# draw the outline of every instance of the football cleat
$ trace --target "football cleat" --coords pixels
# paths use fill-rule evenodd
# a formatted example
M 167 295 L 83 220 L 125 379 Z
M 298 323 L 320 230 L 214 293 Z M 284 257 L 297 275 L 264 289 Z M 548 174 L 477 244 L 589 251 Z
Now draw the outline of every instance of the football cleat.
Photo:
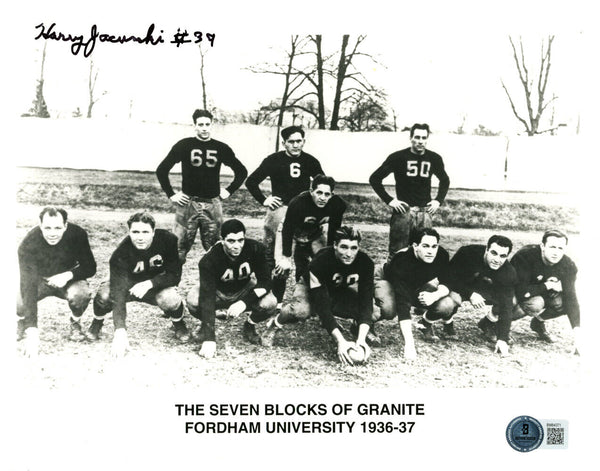
M 190 334 L 186 325 L 184 321 L 182 319 L 181 321 L 173 322 L 173 327 L 175 332 L 175 336 L 179 341 L 184 343 L 189 341 L 190 339 Z
M 258 345 L 261 345 L 261 337 L 256 333 L 255 325 L 251 324 L 247 321 L 245 321 L 242 330 L 244 339 L 250 343 Z
M 271 318 L 268 322 L 265 330 L 260 337 L 260 341 L 262 345 L 268 347 L 272 347 L 274 343 L 275 338 L 277 334 L 281 329 L 277 327 L 274 321 L 274 318 Z
M 451 323 L 445 323 L 443 326 L 443 333 L 445 338 L 453 339 L 457 339 L 458 337 L 453 322 L 449 322 Z
M 80 322 L 75 320 L 71 319 L 69 335 L 69 339 L 72 341 L 81 341 L 86 339 L 86 337 L 83 332 L 82 329 Z
M 425 341 L 433 342 L 439 340 L 439 337 L 435 333 L 433 328 L 433 324 L 429 322 L 422 318 L 417 324 L 417 328 L 420 332 L 422 336 Z
M 100 338 L 100 334 L 103 324 L 103 320 L 95 319 L 94 319 L 87 332 L 84 334 L 87 340 L 92 341 L 98 341 Z
M 530 324 L 531 329 L 538 334 L 538 338 L 543 341 L 549 343 L 553 343 L 554 339 L 550 336 L 545 327 L 545 322 L 541 321 L 535 317 L 533 317 Z
M 484 338 L 488 341 L 494 343 L 497 341 L 497 337 L 496 333 L 495 326 L 487 317 L 483 317 L 478 323 L 477 325 L 482 332 Z

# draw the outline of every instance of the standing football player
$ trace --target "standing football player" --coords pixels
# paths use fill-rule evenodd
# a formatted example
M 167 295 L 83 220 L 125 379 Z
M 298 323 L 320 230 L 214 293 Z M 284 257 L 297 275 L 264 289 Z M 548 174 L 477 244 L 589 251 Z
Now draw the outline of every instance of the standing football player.
M 25 339 L 23 353 L 29 357 L 37 356 L 39 348 L 38 315 L 37 302 L 50 295 L 67 300 L 71 312 L 70 323 L 70 339 L 74 341 L 84 340 L 85 336 L 82 331 L 80 320 L 91 298 L 91 291 L 86 279 L 93 276 L 96 271 L 96 264 L 89 243 L 87 232 L 77 225 L 67 222 L 67 213 L 63 208 L 45 207 L 39 215 L 40 224 L 29 231 L 19 246 L 18 255 L 20 274 L 20 289 L 17 296 L 17 313 L 18 321 L 17 334 L 18 340 Z
M 411 127 L 410 134 L 411 147 L 392 153 L 370 177 L 369 182 L 379 197 L 393 209 L 390 221 L 389 246 L 389 260 L 397 251 L 408 246 L 410 233 L 414 230 L 425 227 L 432 227 L 432 216 L 443 202 L 449 189 L 449 178 L 445 170 L 442 158 L 439 154 L 426 149 L 430 130 L 428 124 L 415 124 Z M 384 187 L 382 182 L 390 173 L 394 173 L 396 197 L 390 196 Z M 431 199 L 431 175 L 436 175 L 439 181 L 438 193 L 435 199 Z
M 456 294 L 448 289 L 449 253 L 439 245 L 440 236 L 437 231 L 431 228 L 422 228 L 413 233 L 411 246 L 396 253 L 391 260 L 378 269 L 375 275 L 375 300 L 380 309 L 380 319 L 393 319 L 397 314 L 404 341 L 404 358 L 414 359 L 416 355 L 411 323 L 411 306 L 423 314 L 417 325 L 425 341 L 434 341 L 439 340 L 433 329 L 433 322 L 439 320 L 443 322 L 444 335 L 451 338 L 456 336 L 453 321 L 453 317 L 459 306 Z
M 211 138 L 212 114 L 205 110 L 194 110 L 193 117 L 196 136 L 183 139 L 176 143 L 155 171 L 162 188 L 176 207 L 175 225 L 173 231 L 178 239 L 178 247 L 181 264 L 185 263 L 186 257 L 194 242 L 198 229 L 200 229 L 202 244 L 206 251 L 218 240 L 220 227 L 222 220 L 222 210 L 221 201 L 227 198 L 240 187 L 247 175 L 246 167 L 238 160 L 230 147 L 226 144 Z M 169 173 L 173 166 L 181 161 L 182 181 L 182 191 L 175 192 L 170 184 Z M 234 171 L 234 179 L 227 188 L 220 188 L 220 171 L 222 163 L 228 166 Z
M 510 261 L 516 270 L 518 281 L 516 290 L 518 302 L 525 314 L 532 316 L 530 326 L 540 339 L 549 343 L 554 341 L 546 329 L 546 321 L 563 315 L 567 315 L 574 334 L 575 348 L 575 353 L 580 354 L 580 309 L 575 287 L 577 272 L 577 265 L 565 253 L 568 242 L 568 236 L 560 230 L 548 230 L 543 235 L 541 245 L 528 245 L 517 251 Z
M 461 247 L 455 254 L 450 263 L 449 285 L 451 289 L 459 295 L 456 299 L 459 305 L 467 299 L 476 310 L 486 310 L 486 315 L 478 321 L 478 326 L 483 332 L 486 339 L 495 343 L 495 352 L 499 352 L 503 356 L 508 355 L 508 345 L 510 328 L 515 304 L 515 288 L 517 277 L 515 270 L 508 260 L 512 247 L 512 240 L 500 235 L 494 235 L 489 238 L 487 245 L 474 244 Z
M 231 219 L 224 222 L 221 228 L 221 240 L 210 249 L 199 261 L 199 272 L 200 284 L 188 292 L 187 303 L 190 314 L 202 321 L 198 337 L 202 343 L 199 355 L 206 358 L 212 358 L 216 350 L 215 322 L 216 310 L 226 308 L 228 317 L 237 317 L 247 310 L 251 311 L 243 326 L 243 337 L 251 343 L 260 344 L 260 338 L 255 329 L 256 324 L 271 317 L 275 312 L 277 300 L 270 290 L 271 275 L 265 254 L 265 248 L 260 242 L 246 238 L 246 229 L 242 222 L 236 219 Z
M 348 353 L 350 349 L 363 348 L 367 360 L 371 352 L 366 340 L 373 318 L 373 280 L 374 264 L 368 255 L 359 249 L 361 235 L 359 231 L 347 226 L 342 226 L 335 233 L 333 244 L 320 250 L 309 264 L 309 270 L 303 281 L 298 283 L 293 302 L 287 306 L 295 314 L 295 318 L 308 318 L 314 311 L 318 314 L 324 327 L 336 341 L 338 358 L 344 364 L 354 364 Z M 281 320 L 286 318 L 285 311 L 270 320 L 267 329 L 263 335 L 263 344 L 272 344 L 273 337 L 282 326 Z M 334 316 L 353 319 L 352 332 L 356 337 L 356 342 L 346 340 Z
M 258 202 L 267 208 L 266 218 L 264 224 L 264 242 L 268 262 L 271 269 L 275 267 L 275 259 L 281 257 L 281 253 L 275 254 L 276 239 L 281 237 L 281 226 L 290 200 L 302 192 L 310 189 L 311 177 L 324 173 L 318 160 L 302 150 L 305 143 L 305 132 L 301 127 L 291 126 L 280 131 L 285 150 L 270 155 L 262 161 L 258 168 L 248 176 L 245 184 L 249 191 Z M 280 304 L 283 300 L 288 272 L 274 276 L 272 281 L 273 293 Z M 267 178 L 271 180 L 271 196 L 265 196 L 258 186 Z M 277 245 L 281 250 L 281 240 Z
M 147 212 L 139 212 L 132 215 L 127 222 L 129 232 L 110 257 L 110 279 L 101 284 L 94 299 L 94 318 L 88 332 L 88 338 L 93 341 L 98 339 L 106 315 L 111 311 L 115 328 L 112 349 L 113 356 L 121 358 L 129 347 L 126 325 L 126 303 L 134 301 L 157 305 L 164 313 L 165 317 L 171 319 L 176 338 L 185 343 L 190 337 L 187 327 L 183 319 L 184 311 L 183 301 L 176 288 L 181 278 L 181 265 L 178 257 L 176 236 L 164 229 L 155 229 L 155 221 L 152 215 Z

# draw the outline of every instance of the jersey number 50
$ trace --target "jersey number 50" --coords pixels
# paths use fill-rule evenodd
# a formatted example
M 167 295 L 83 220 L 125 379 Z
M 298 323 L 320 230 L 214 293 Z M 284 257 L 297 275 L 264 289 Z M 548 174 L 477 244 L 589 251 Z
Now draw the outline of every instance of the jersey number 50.
M 426 178 L 430 176 L 430 171 L 431 163 L 428 161 L 420 161 L 420 166 L 418 161 L 409 160 L 407 163 L 407 171 L 406 176 L 420 176 Z
M 192 166 L 199 167 L 203 164 L 203 155 L 202 150 L 198 149 L 193 149 L 191 152 L 190 159 Z M 212 168 L 216 166 L 217 162 L 217 150 L 207 150 L 205 158 L 206 163 L 206 167 Z

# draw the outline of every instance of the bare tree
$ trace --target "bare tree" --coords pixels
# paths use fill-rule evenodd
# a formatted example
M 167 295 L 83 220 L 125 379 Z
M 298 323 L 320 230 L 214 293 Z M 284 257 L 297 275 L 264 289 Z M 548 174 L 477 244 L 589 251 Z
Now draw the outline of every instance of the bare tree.
M 95 89 L 98 76 L 99 70 L 94 64 L 92 60 L 90 60 L 90 63 L 88 79 L 88 105 L 86 118 L 92 118 L 92 111 L 94 106 L 103 96 L 107 94 L 107 91 L 103 91 L 101 95 L 98 98 L 95 94 Z
M 202 91 L 202 97 L 203 109 L 208 109 L 207 102 L 207 93 L 205 77 L 204 70 L 205 72 L 205 55 L 207 54 L 207 50 L 203 50 L 202 44 L 199 45 L 200 59 L 201 57 L 200 68 L 201 83 Z
M 557 98 L 554 94 L 551 99 L 546 100 L 546 94 L 551 63 L 552 44 L 555 36 L 549 36 L 546 43 L 542 40 L 539 69 L 537 73 L 530 76 L 528 65 L 526 61 L 522 39 L 519 37 L 518 47 L 509 35 L 509 40 L 512 48 L 514 61 L 524 93 L 525 103 L 527 113 L 524 118 L 518 111 L 514 100 L 503 81 L 501 81 L 502 85 L 507 96 L 514 115 L 524 126 L 528 136 L 532 136 L 549 130 L 540 131 L 540 123 L 542 116 L 548 105 Z
M 35 97 L 32 103 L 32 106 L 28 112 L 22 114 L 22 116 L 48 118 L 50 117 L 47 107 L 43 92 L 44 80 L 44 70 L 46 55 L 46 50 L 47 42 L 44 42 L 44 44 L 40 69 L 40 75 L 37 80 Z
M 340 118 L 341 127 L 352 132 L 381 131 L 390 131 L 394 129 L 394 124 L 390 125 L 386 122 L 388 115 L 386 108 L 386 93 L 382 90 L 375 90 L 371 92 L 360 91 L 353 94 L 350 99 L 351 107 L 349 113 L 345 116 Z

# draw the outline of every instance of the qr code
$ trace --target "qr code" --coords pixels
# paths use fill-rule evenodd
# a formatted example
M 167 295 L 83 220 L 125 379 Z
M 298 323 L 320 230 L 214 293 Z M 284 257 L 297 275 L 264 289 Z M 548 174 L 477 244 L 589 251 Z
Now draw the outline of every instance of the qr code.
M 564 445 L 565 432 L 565 428 L 549 427 L 547 429 L 547 442 L 546 440 L 547 445 Z

